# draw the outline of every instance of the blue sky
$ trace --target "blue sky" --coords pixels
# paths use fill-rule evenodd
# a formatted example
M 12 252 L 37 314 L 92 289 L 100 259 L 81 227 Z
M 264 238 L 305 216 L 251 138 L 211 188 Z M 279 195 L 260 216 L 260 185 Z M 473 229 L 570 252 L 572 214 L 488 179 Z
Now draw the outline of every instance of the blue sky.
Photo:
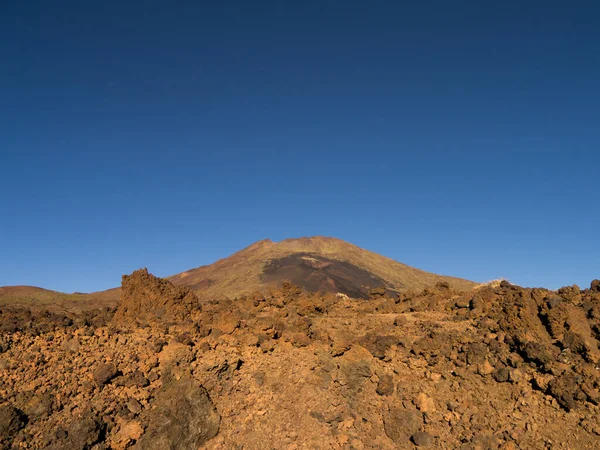
M 121 275 L 145 266 L 162 277 L 214 261 L 258 240 L 317 235 L 335 236 L 419 268 L 481 281 L 503 277 L 522 285 L 555 287 L 600 278 L 600 218 L 598 172 L 600 165 L 600 7 L 593 2 L 402 2 L 396 1 L 258 2 L 51 2 L 34 1 L 0 3 L 0 285 L 29 284 L 64 291 L 95 291 L 119 285 Z

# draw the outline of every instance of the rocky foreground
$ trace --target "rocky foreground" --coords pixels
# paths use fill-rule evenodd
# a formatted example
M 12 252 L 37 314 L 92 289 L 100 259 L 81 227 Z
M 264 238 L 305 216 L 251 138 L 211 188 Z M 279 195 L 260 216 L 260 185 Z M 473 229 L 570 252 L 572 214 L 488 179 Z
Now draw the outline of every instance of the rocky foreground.
M 283 288 L 232 300 L 200 301 L 193 292 L 140 270 L 124 278 L 118 308 L 63 314 L 14 307 L 0 307 L 0 448 L 95 449 L 296 449 L 435 448 L 460 449 L 600 449 L 600 380 L 598 340 L 600 336 L 600 280 L 584 291 L 575 286 L 555 291 L 519 288 L 506 282 L 460 293 L 443 281 L 434 288 L 389 298 L 384 290 L 372 290 L 369 300 L 355 300 L 340 294 L 312 295 L 286 283 Z

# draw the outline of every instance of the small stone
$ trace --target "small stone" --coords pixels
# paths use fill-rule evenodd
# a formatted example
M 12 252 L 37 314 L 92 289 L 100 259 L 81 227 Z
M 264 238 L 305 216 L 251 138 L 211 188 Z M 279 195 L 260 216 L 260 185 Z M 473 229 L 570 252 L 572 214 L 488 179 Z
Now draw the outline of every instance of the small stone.
M 138 370 L 130 374 L 125 381 L 124 385 L 128 387 L 145 387 L 149 385 L 149 381 L 142 372 Z
M 425 413 L 430 413 L 436 411 L 434 400 L 430 397 L 423 393 L 419 393 L 414 402 L 415 406 L 421 411 Z
M 447 403 L 447 407 L 449 411 L 455 411 L 460 406 L 458 402 L 454 400 L 449 400 Z
M 63 350 L 69 353 L 76 353 L 80 350 L 80 345 L 77 339 L 76 338 L 72 338 L 63 342 L 62 347 Z
M 493 378 L 498 382 L 506 382 L 508 381 L 510 376 L 510 372 L 508 368 L 504 367 L 497 369 L 493 372 Z
M 176 342 L 189 346 L 193 346 L 194 345 L 194 341 L 193 340 L 188 332 L 176 335 Z
M 262 341 L 259 346 L 263 353 L 271 352 L 274 350 L 275 346 L 275 342 L 271 339 L 266 338 L 268 339 Z
M 201 343 L 199 347 L 202 352 L 206 352 L 210 351 L 211 348 L 209 343 L 205 341 Z M 253 343 L 253 346 L 256 346 L 256 343 Z
M 428 433 L 420 431 L 412 435 L 411 439 L 414 444 L 419 447 L 429 447 L 433 445 L 434 441 L 434 437 Z
M 383 396 L 387 396 L 392 394 L 394 390 L 393 376 L 386 374 L 380 376 L 376 390 L 377 394 Z
M 160 376 L 157 371 L 153 371 L 149 373 L 148 378 L 148 379 L 151 383 L 157 381 L 160 377 Z
M 509 380 L 513 383 L 517 383 L 521 381 L 524 377 L 522 372 L 518 369 L 511 369 L 509 375 Z
M 116 368 L 113 364 L 103 364 L 97 368 L 93 373 L 93 377 L 98 386 L 102 386 L 106 384 L 115 377 L 117 376 L 118 372 Z
M 139 401 L 134 398 L 130 398 L 127 403 L 127 406 L 130 412 L 134 414 L 138 414 L 142 411 L 142 407 Z
M 304 333 L 293 333 L 290 340 L 293 346 L 297 348 L 307 347 L 311 342 L 310 338 Z
M 478 374 L 483 376 L 492 374 L 494 371 L 494 367 L 488 362 L 490 361 L 485 360 L 484 362 L 477 365 L 477 372 Z
M 124 424 L 119 431 L 114 437 L 111 447 L 117 450 L 124 450 L 132 441 L 136 441 L 143 434 L 144 430 L 142 426 L 139 421 L 136 420 L 131 422 Z
M 399 316 L 397 316 L 394 321 L 394 326 L 403 326 L 407 324 L 407 318 L 403 315 Z
M 488 353 L 488 349 L 486 344 L 479 342 L 469 344 L 466 355 L 468 364 L 480 365 L 486 361 L 486 357 Z
M 421 414 L 414 410 L 393 407 L 384 413 L 383 417 L 384 425 L 384 431 L 389 438 L 398 444 L 406 446 L 411 436 L 418 432 L 423 423 L 422 414 Z

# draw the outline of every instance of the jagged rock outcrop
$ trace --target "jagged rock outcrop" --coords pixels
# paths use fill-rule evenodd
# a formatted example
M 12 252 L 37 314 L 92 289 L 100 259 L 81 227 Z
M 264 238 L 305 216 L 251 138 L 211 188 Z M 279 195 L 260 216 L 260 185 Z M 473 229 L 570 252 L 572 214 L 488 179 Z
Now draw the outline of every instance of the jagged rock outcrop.
M 146 268 L 135 271 L 130 275 L 122 275 L 121 299 L 114 316 L 114 322 L 123 325 L 151 323 L 157 321 L 168 322 L 181 321 L 189 317 L 192 311 L 200 309 L 200 304 L 196 295 L 187 287 L 174 285 L 168 280 L 156 277 L 149 273 Z

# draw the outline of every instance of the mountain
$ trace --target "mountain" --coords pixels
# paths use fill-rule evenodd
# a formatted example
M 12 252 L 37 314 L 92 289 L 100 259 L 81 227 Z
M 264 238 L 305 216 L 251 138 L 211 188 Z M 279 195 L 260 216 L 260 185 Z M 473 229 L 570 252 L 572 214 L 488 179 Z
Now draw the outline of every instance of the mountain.
M 173 284 L 187 286 L 202 298 L 236 297 L 274 286 L 280 286 L 283 281 L 288 281 L 311 292 L 322 292 L 343 293 L 354 298 L 367 298 L 371 288 L 384 288 L 390 296 L 408 290 L 418 290 L 433 286 L 438 282 L 447 282 L 458 290 L 469 290 L 477 284 L 467 280 L 425 272 L 335 238 L 317 236 L 283 240 L 277 243 L 267 239 L 258 242 L 212 264 L 195 268 L 168 278 Z M 79 293 L 68 294 L 30 286 L 0 286 L 0 305 L 34 306 L 51 310 L 74 310 L 117 306 L 121 288 L 87 294 Z
M 213 264 L 192 269 L 169 278 L 173 283 L 187 286 L 204 297 L 218 297 L 225 296 L 234 297 L 273 285 L 280 285 L 285 279 L 312 292 L 340 292 L 356 298 L 367 298 L 369 289 L 374 288 L 384 288 L 390 294 L 413 289 L 417 290 L 433 286 L 438 282 L 449 282 L 456 290 L 468 290 L 477 284 L 463 279 L 433 274 L 406 265 L 336 238 L 318 236 L 284 240 L 279 242 L 274 242 L 268 239 L 257 242 L 238 252 Z

